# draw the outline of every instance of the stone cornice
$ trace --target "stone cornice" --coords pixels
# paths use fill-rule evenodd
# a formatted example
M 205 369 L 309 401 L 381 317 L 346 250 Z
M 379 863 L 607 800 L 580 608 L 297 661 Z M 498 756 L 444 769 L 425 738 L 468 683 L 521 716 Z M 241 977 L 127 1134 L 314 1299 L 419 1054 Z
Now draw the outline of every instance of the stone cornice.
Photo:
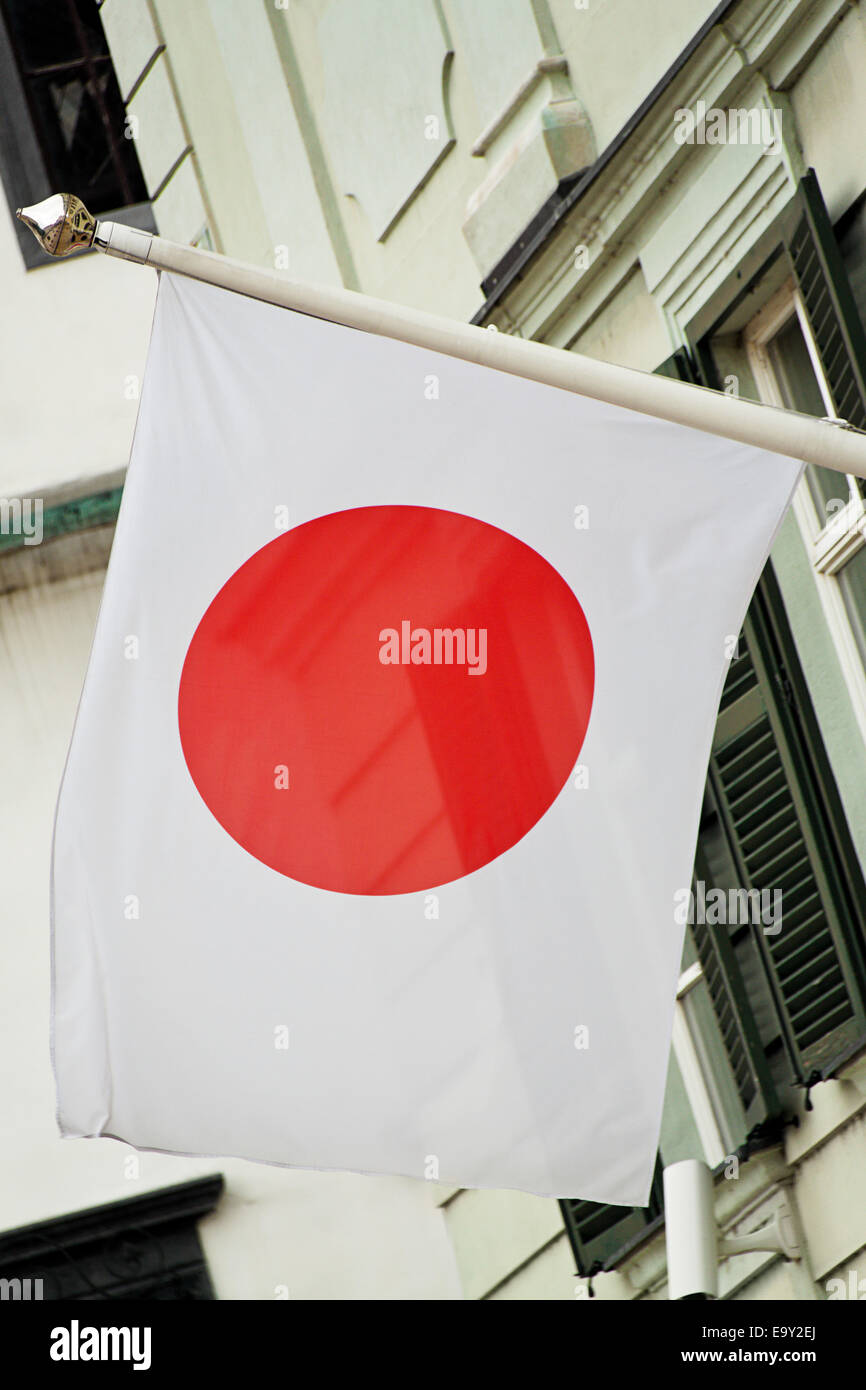
M 662 219 L 674 185 L 682 186 L 697 172 L 704 149 L 676 143 L 673 137 L 674 111 L 694 107 L 700 99 L 710 108 L 744 105 L 747 93 L 773 93 L 790 85 L 831 29 L 851 10 L 850 0 L 747 0 L 723 24 L 715 28 L 598 176 L 588 180 L 584 193 L 575 190 L 576 203 L 520 278 L 504 295 L 488 319 L 504 328 L 515 324 L 521 335 L 564 345 L 582 330 L 639 259 L 641 241 Z M 796 143 L 788 138 L 788 171 L 793 184 L 797 160 Z M 586 246 L 589 264 L 583 271 L 575 265 L 575 248 Z M 568 311 L 569 327 L 564 331 L 560 322 Z

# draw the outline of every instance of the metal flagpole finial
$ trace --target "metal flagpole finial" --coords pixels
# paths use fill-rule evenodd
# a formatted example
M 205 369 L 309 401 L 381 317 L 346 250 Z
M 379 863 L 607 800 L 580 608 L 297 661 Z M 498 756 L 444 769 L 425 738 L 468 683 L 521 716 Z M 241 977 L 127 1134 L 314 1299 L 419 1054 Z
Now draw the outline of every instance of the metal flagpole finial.
M 77 196 L 67 193 L 53 195 L 30 207 L 17 209 L 16 215 L 32 232 L 44 250 L 50 255 L 59 257 L 91 246 L 96 228 L 96 221 Z

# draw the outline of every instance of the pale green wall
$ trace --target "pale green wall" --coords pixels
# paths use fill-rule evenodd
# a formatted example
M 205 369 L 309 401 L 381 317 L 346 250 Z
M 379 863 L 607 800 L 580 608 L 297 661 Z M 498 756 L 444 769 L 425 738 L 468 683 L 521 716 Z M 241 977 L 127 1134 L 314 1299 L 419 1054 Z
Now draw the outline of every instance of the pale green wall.
M 556 28 L 574 76 L 575 83 L 592 119 L 600 151 L 611 141 L 714 10 L 718 0 L 589 0 L 585 9 L 578 9 L 573 0 L 551 0 L 551 10 Z

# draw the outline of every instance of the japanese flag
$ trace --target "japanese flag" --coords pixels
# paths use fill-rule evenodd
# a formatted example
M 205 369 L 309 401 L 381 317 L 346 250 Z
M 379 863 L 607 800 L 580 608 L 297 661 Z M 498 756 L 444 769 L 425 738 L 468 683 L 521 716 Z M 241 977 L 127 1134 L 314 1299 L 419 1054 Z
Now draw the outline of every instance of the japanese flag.
M 144 1150 L 243 1157 L 307 1169 L 345 1169 L 628 1204 L 646 1204 L 658 1142 L 683 930 L 674 913 L 689 882 L 715 714 L 733 641 L 800 471 L 797 462 L 449 357 L 163 274 L 134 445 L 93 648 L 58 804 L 53 861 L 53 1050 L 63 1135 L 116 1137 Z

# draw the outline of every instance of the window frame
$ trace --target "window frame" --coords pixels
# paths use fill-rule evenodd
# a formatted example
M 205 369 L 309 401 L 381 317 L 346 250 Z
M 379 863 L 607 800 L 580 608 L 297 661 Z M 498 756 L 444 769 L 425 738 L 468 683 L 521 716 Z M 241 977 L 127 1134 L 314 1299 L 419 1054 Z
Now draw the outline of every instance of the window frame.
M 727 1126 L 721 1099 L 717 1094 L 714 1078 L 708 1073 L 706 1060 L 702 1059 L 700 1043 L 710 1041 L 702 1038 L 697 1026 L 688 1013 L 688 995 L 705 980 L 703 964 L 697 959 L 682 972 L 678 980 L 672 1038 L 672 1046 L 707 1163 L 712 1170 L 723 1162 L 729 1151 L 723 1131 Z M 722 1044 L 719 1039 L 715 1045 L 721 1054 L 716 1060 L 730 1069 L 730 1064 L 724 1053 Z
M 57 192 L 77 193 L 75 189 L 55 189 L 47 168 L 17 60 L 15 46 L 0 8 L 0 178 L 24 265 L 27 271 L 51 264 L 60 264 L 65 259 L 48 255 L 33 236 L 15 217 L 16 208 L 34 204 Z M 110 220 L 153 233 L 157 230 L 150 200 L 99 213 L 100 220 Z
M 866 545 L 866 505 L 851 475 L 840 475 L 848 479 L 849 501 L 828 521 L 823 523 L 805 473 L 795 492 L 792 507 L 806 552 L 826 622 L 832 638 L 860 732 L 866 743 L 866 670 L 838 578 L 843 566 Z M 785 408 L 778 380 L 769 352 L 769 343 L 796 315 L 829 418 L 834 418 L 835 408 L 799 290 L 791 275 L 742 331 L 748 363 L 763 403 Z
M 0 1276 L 39 1288 L 36 1297 L 46 1301 L 151 1300 L 183 1297 L 207 1302 L 217 1297 L 197 1224 L 214 1211 L 224 1193 L 224 1176 L 215 1174 L 58 1216 L 0 1232 Z

